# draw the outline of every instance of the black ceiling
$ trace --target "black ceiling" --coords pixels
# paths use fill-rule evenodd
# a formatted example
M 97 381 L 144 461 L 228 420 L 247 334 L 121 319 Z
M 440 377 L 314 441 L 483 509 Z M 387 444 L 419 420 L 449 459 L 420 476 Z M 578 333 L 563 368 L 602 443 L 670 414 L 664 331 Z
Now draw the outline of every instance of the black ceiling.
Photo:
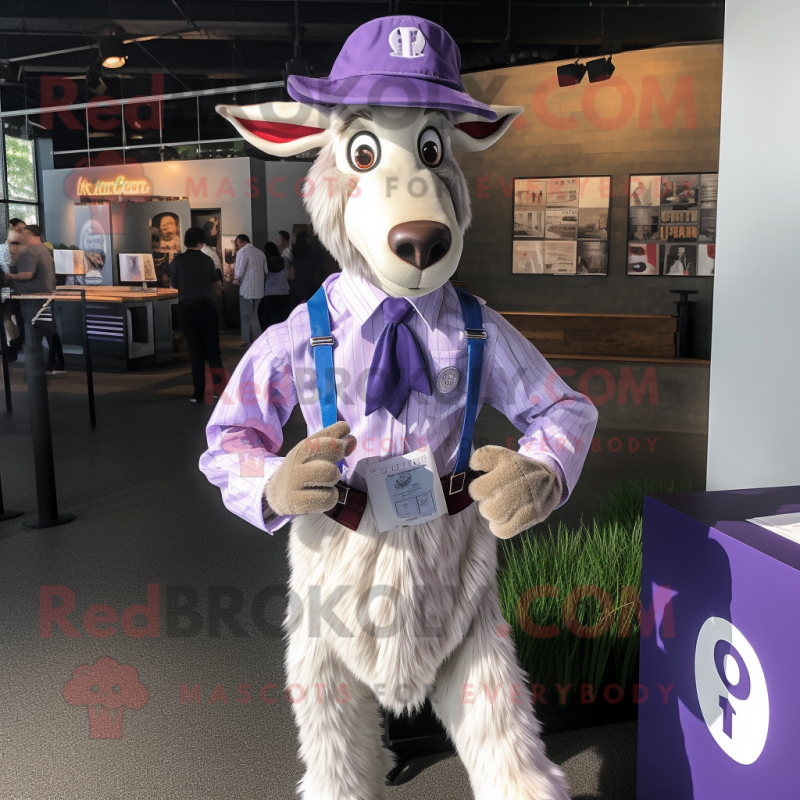
M 0 61 L 93 44 L 98 33 L 112 25 L 127 39 L 150 36 L 161 37 L 126 46 L 130 57 L 124 69 L 105 73 L 130 84 L 120 88 L 127 96 L 149 92 L 148 73 L 164 71 L 171 91 L 281 79 L 281 70 L 293 54 L 295 2 L 278 0 L 80 0 L 4 0 L 0 5 Z M 344 39 L 362 22 L 392 13 L 415 14 L 440 23 L 453 35 L 461 49 L 465 71 L 507 65 L 511 51 L 521 63 L 640 48 L 674 42 L 721 40 L 725 4 L 696 0 L 645 2 L 514 2 L 509 10 L 509 3 L 468 0 L 371 2 L 364 0 L 298 2 L 302 55 L 311 61 L 314 75 L 326 75 Z M 82 74 L 97 56 L 96 49 L 19 61 L 12 61 L 14 79 L 20 65 L 29 103 L 35 105 L 41 74 Z M 511 42 L 502 48 L 510 29 Z M 111 82 L 109 92 L 118 97 Z
M 679 42 L 721 40 L 725 5 L 704 0 L 660 0 L 656 2 L 479 2 L 475 0 L 444 0 L 438 4 L 421 0 L 302 0 L 80 0 L 0 0 L 0 110 L 6 112 L 94 100 L 99 94 L 119 98 L 279 81 L 287 63 L 294 55 L 297 14 L 301 57 L 310 61 L 313 75 L 326 76 L 346 37 L 363 22 L 390 14 L 413 14 L 441 23 L 459 44 L 464 72 L 528 63 L 586 57 Z M 226 143 L 235 133 L 213 110 L 219 96 L 165 102 L 160 126 L 120 118 L 94 124 L 87 114 L 14 116 L 3 121 L 6 135 L 52 138 L 57 168 L 86 163 L 86 148 L 97 151 L 91 158 L 155 160 L 243 154 L 265 157 L 242 142 Z M 90 93 L 87 71 L 98 59 L 97 36 L 112 29 L 126 42 L 127 63 L 121 69 L 101 71 L 104 87 Z M 286 98 L 281 87 L 231 95 L 227 102 L 250 103 Z M 199 141 L 214 143 L 199 152 L 189 143 Z M 67 76 L 76 80 L 51 79 L 48 92 L 46 76 Z

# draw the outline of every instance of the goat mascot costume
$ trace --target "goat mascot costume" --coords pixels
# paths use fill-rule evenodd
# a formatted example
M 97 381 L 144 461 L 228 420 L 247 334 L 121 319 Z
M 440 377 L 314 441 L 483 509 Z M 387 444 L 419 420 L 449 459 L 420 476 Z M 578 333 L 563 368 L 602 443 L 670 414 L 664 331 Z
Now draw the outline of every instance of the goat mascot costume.
M 419 17 L 397 16 L 369 21 L 349 36 L 327 80 L 290 76 L 287 89 L 296 102 L 217 108 L 249 143 L 275 156 L 290 156 L 320 148 L 307 179 L 305 202 L 316 234 L 342 267 L 308 303 L 297 307 L 286 322 L 270 327 L 245 353 L 209 423 L 201 467 L 230 510 L 266 532 L 273 532 L 290 520 L 291 576 L 286 666 L 305 769 L 298 794 L 306 800 L 378 800 L 393 760 L 381 743 L 379 703 L 398 713 L 430 700 L 464 762 L 477 800 L 568 800 L 563 773 L 547 759 L 531 703 L 523 697 L 524 676 L 506 631 L 496 592 L 496 538 L 509 538 L 542 520 L 568 497 L 579 475 L 596 421 L 595 407 L 564 384 L 532 345 L 497 313 L 448 282 L 458 265 L 471 215 L 467 184 L 452 151 L 480 151 L 496 143 L 523 108 L 482 105 L 463 90 L 457 46 L 443 28 Z M 499 410 L 523 432 L 518 452 L 490 444 L 471 452 L 474 418 L 484 401 Z M 310 435 L 281 458 L 282 427 L 299 401 Z M 410 459 L 393 475 L 402 455 Z

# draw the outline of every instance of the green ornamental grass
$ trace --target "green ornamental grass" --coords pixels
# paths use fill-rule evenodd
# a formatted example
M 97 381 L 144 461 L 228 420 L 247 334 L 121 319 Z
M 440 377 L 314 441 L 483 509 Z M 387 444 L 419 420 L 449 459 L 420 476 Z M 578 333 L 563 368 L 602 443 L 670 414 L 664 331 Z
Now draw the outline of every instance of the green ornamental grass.
M 504 617 L 511 627 L 521 663 L 529 675 L 531 684 L 543 686 L 546 695 L 568 705 L 578 702 L 581 684 L 589 684 L 598 695 L 600 687 L 614 683 L 623 687 L 625 697 L 630 699 L 638 674 L 643 495 L 691 490 L 688 481 L 624 482 L 613 487 L 592 521 L 571 529 L 561 524 L 544 534 L 527 531 L 515 541 L 503 542 L 504 567 L 499 574 L 499 592 Z M 563 690 L 571 684 L 573 689 L 559 697 L 556 684 Z

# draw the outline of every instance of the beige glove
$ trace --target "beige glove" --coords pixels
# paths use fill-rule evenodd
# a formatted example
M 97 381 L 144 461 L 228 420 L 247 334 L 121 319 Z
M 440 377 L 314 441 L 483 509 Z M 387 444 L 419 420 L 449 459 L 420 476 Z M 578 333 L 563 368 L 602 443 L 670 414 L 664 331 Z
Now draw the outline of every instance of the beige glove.
M 473 480 L 469 487 L 470 496 L 478 503 L 478 510 L 489 523 L 491 531 L 499 538 L 507 539 L 544 520 L 558 504 L 561 496 L 561 482 L 555 471 L 546 464 L 500 446 L 488 445 L 474 451 L 469 464 L 471 469 L 487 473 Z
M 351 434 L 347 422 L 339 421 L 302 441 L 289 452 L 280 466 L 265 485 L 265 497 L 271 509 L 280 516 L 290 516 L 313 513 L 322 513 L 334 507 L 338 499 L 338 492 L 334 485 L 341 479 L 336 464 L 355 449 L 356 439 Z

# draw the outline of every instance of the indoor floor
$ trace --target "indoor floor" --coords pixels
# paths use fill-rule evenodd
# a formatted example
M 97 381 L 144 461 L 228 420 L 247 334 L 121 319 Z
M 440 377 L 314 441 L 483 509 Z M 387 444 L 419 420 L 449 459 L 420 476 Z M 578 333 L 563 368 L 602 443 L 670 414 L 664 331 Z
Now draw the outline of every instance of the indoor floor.
M 13 800 L 194 800 L 218 798 L 290 800 L 301 773 L 291 706 L 284 696 L 283 643 L 280 628 L 287 577 L 286 532 L 268 536 L 229 513 L 197 467 L 211 407 L 192 405 L 187 353 L 181 352 L 172 363 L 153 370 L 123 374 L 96 374 L 97 428 L 90 430 L 83 372 L 50 379 L 50 401 L 60 509 L 77 515 L 72 523 L 48 530 L 29 529 L 18 519 L 0 523 L 1 674 L 0 796 Z M 581 483 L 559 516 L 569 522 L 592 512 L 605 488 L 617 478 L 647 475 L 685 478 L 701 486 L 705 473 L 706 436 L 690 431 L 604 427 L 602 410 L 595 451 L 589 453 Z M 635 797 L 636 723 L 628 723 L 547 736 L 549 756 L 564 767 L 576 798 L 631 800 Z M 23 365 L 12 365 L 14 414 L 0 414 L 0 464 L 5 505 L 33 514 L 36 496 Z M 94 711 L 67 689 L 75 705 L 65 701 L 64 690 L 82 664 L 91 666 L 104 656 L 135 669 L 146 698 L 129 669 L 118 672 L 129 704 L 110 719 L 92 718 Z M 395 800 L 467 800 L 472 797 L 466 773 L 457 757 L 433 757 L 412 781 L 387 791 Z M 150 612 L 159 597 L 160 613 L 151 617 L 150 635 L 128 635 L 123 609 L 146 602 L 151 584 Z M 477 442 L 504 444 L 515 432 L 489 408 L 478 422 Z M 66 632 L 39 615 L 49 593 L 65 599 Z M 242 607 L 236 615 L 239 636 L 210 618 L 209 605 Z M 230 370 L 239 356 L 238 337 L 225 335 L 223 359 Z M 305 435 L 297 414 L 285 430 L 288 447 Z M 91 730 L 119 735 L 91 739 Z M 190 694 L 199 688 L 203 702 L 191 702 Z M 107 628 L 103 616 L 123 622 Z

